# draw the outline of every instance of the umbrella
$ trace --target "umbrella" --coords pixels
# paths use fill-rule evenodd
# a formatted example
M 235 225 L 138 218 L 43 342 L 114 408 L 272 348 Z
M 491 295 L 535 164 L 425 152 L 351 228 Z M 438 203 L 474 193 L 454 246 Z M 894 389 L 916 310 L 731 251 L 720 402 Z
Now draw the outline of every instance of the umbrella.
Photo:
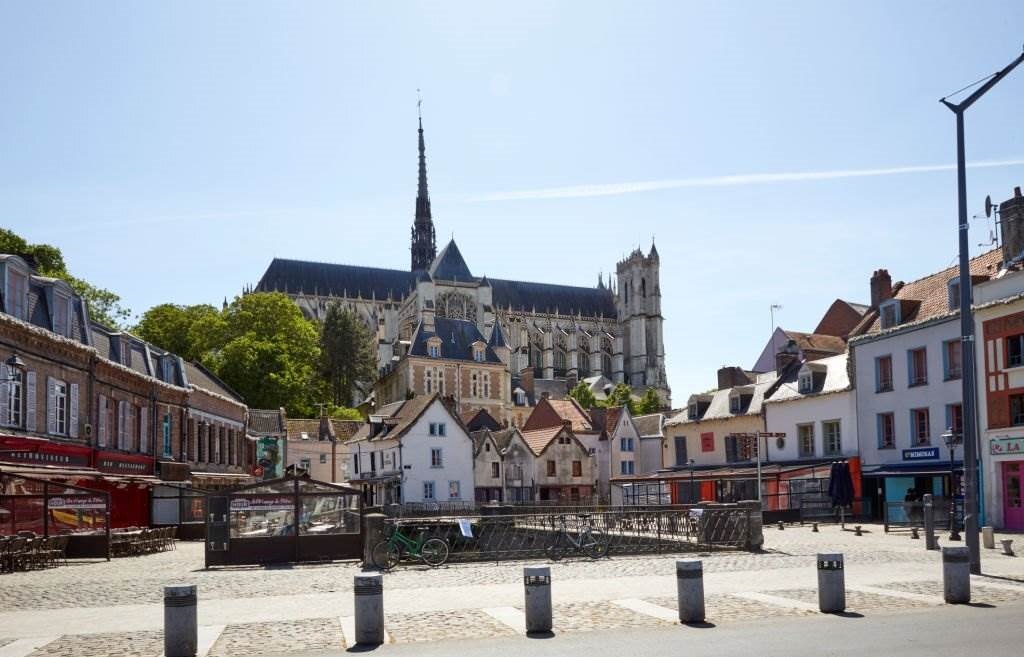
M 831 463 L 830 478 L 828 492 L 832 502 L 833 507 L 839 507 L 842 511 L 853 503 L 854 490 L 852 478 L 848 463 L 845 461 Z

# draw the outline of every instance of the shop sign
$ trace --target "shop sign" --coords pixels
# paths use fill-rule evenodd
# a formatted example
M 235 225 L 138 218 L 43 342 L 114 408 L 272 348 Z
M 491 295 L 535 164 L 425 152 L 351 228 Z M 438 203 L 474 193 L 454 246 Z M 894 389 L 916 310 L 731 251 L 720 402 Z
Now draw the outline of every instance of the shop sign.
M 1024 454 L 1024 437 L 998 437 L 990 439 L 990 455 L 1020 454 Z
M 76 496 L 72 497 L 53 497 L 48 499 L 48 509 L 55 509 L 82 510 L 91 509 L 102 509 L 106 508 L 106 503 L 105 498 L 97 496 Z
M 132 475 L 151 475 L 153 471 L 153 460 L 146 457 L 137 457 L 97 451 L 96 468 L 105 473 Z
M 926 448 L 903 449 L 902 453 L 902 457 L 904 461 L 934 460 L 939 458 L 939 447 L 930 447 Z
M 230 507 L 230 511 L 292 511 L 295 507 L 295 502 L 291 497 L 285 496 L 269 496 L 267 497 L 255 497 L 235 498 L 231 500 Z

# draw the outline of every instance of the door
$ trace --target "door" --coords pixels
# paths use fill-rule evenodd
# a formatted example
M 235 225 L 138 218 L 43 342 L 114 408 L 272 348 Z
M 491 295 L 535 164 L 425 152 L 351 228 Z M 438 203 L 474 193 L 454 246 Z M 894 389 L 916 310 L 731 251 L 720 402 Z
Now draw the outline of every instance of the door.
M 1022 507 L 1022 484 L 1021 480 L 1024 461 L 1002 463 L 1004 497 L 1003 501 L 1004 517 L 1004 528 L 1014 530 L 1024 529 L 1024 507 Z

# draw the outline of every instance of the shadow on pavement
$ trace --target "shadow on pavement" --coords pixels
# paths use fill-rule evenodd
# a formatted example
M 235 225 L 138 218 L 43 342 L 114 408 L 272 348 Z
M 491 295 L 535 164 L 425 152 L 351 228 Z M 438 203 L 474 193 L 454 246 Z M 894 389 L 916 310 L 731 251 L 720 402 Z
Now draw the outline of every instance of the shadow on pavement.
M 555 633 L 551 631 L 542 631 L 540 632 L 530 632 L 526 633 L 527 638 L 532 639 L 549 639 L 555 637 Z
M 680 624 L 685 625 L 683 626 L 699 629 L 711 629 L 716 627 L 716 624 L 706 621 L 702 621 L 700 622 L 684 622 Z
M 851 618 L 855 619 L 860 618 L 864 618 L 863 614 L 857 612 L 847 611 L 841 612 L 832 612 L 827 615 L 843 618 Z

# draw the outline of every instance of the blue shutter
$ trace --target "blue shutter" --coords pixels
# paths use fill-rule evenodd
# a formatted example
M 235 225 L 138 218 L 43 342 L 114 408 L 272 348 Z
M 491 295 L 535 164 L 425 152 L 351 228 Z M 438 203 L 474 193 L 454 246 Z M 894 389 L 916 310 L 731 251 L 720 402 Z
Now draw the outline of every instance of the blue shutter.
M 876 392 L 881 389 L 880 366 L 880 357 L 875 357 L 874 362 L 875 370 L 874 368 L 875 384 L 875 388 Z
M 944 380 L 948 380 L 950 377 L 949 361 L 948 357 L 949 347 L 949 342 L 942 342 L 942 354 L 943 368 Z M 948 415 L 948 406 L 947 408 L 947 417 Z
M 952 405 L 948 403 L 945 407 L 945 424 L 943 430 L 943 434 L 948 429 L 952 428 Z
M 883 438 L 882 419 L 882 414 L 876 414 L 876 444 L 879 449 L 883 448 L 884 442 Z

